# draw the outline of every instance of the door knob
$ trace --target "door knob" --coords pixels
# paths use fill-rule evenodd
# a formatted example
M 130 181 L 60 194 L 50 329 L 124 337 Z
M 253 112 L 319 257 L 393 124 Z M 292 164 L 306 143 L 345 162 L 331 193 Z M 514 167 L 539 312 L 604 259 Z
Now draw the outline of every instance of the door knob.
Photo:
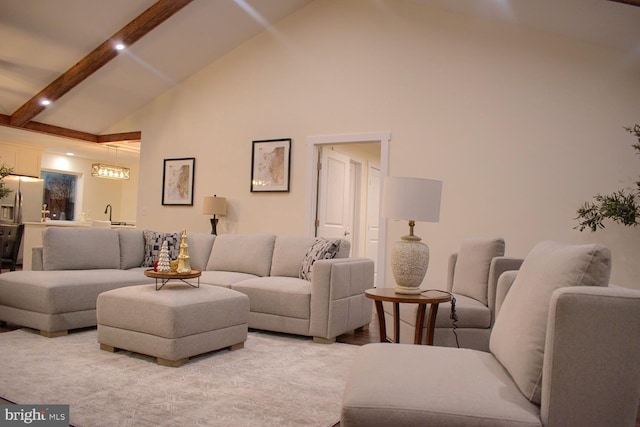
M 344 236 L 347 236 L 351 234 L 347 231 L 345 231 L 344 234 Z

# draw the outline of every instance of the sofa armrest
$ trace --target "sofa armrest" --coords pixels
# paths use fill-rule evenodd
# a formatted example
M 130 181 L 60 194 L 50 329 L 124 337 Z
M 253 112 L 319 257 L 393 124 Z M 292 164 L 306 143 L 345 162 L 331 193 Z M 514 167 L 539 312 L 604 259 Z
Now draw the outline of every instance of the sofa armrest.
M 340 259 L 322 260 L 314 262 L 311 287 L 310 336 L 331 339 L 339 335 L 370 323 L 372 314 L 372 301 L 365 297 L 364 290 L 374 287 L 374 262 L 367 258 L 344 258 Z
M 504 272 L 511 271 L 518 271 L 524 260 L 520 258 L 502 256 L 493 258 L 490 265 L 488 280 L 488 291 L 487 295 L 488 299 L 488 306 L 492 313 L 495 313 L 497 290 L 498 280 Z M 495 320 L 495 314 L 494 314 L 491 321 L 492 325 Z
M 517 275 L 517 271 L 507 271 L 500 275 L 497 281 L 496 291 L 495 306 L 494 314 L 493 318 L 495 322 L 495 320 L 499 314 L 501 306 Z
M 32 270 L 37 271 L 43 271 L 43 248 L 41 247 L 33 247 L 32 250 Z
M 591 426 L 614 425 L 618 426 L 635 424 L 640 387 L 640 341 L 637 336 L 640 323 L 640 291 L 615 287 L 577 286 L 558 289 L 552 294 L 548 317 L 542 376 L 541 417 L 543 425 L 552 427 L 572 425 Z

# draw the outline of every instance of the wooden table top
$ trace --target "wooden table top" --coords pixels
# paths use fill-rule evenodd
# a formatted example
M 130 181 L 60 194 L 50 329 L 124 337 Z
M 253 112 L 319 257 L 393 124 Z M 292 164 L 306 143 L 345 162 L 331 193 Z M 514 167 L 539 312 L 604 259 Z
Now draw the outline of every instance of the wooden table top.
M 373 288 L 365 290 L 366 296 L 372 299 L 382 301 L 397 303 L 416 303 L 420 304 L 437 303 L 442 303 L 451 301 L 451 295 L 445 291 L 433 289 L 423 291 L 423 293 L 415 295 L 396 293 L 394 288 Z
M 144 271 L 145 276 L 153 278 L 164 279 L 187 279 L 196 278 L 201 276 L 201 270 L 196 269 L 192 269 L 189 273 L 168 272 L 164 271 L 163 272 L 157 271 L 152 270 L 154 269 L 148 269 Z

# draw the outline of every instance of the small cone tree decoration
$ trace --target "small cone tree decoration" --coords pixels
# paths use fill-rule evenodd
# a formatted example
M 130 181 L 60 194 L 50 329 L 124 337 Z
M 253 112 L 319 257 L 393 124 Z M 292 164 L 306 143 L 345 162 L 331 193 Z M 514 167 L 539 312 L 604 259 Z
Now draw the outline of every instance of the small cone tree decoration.
M 170 271 L 170 259 L 169 254 L 168 245 L 167 241 L 164 241 L 161 248 L 159 255 L 157 271 L 162 272 L 166 272 Z

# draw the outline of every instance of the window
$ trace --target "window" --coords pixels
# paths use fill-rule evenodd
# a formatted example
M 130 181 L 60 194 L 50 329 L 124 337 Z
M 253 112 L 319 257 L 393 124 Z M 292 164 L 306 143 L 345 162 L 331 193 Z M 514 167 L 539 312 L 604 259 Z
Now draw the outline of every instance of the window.
M 41 176 L 44 181 L 43 204 L 47 205 L 46 209 L 50 211 L 49 217 L 53 220 L 74 220 L 76 198 L 77 176 L 69 174 L 42 171 Z

